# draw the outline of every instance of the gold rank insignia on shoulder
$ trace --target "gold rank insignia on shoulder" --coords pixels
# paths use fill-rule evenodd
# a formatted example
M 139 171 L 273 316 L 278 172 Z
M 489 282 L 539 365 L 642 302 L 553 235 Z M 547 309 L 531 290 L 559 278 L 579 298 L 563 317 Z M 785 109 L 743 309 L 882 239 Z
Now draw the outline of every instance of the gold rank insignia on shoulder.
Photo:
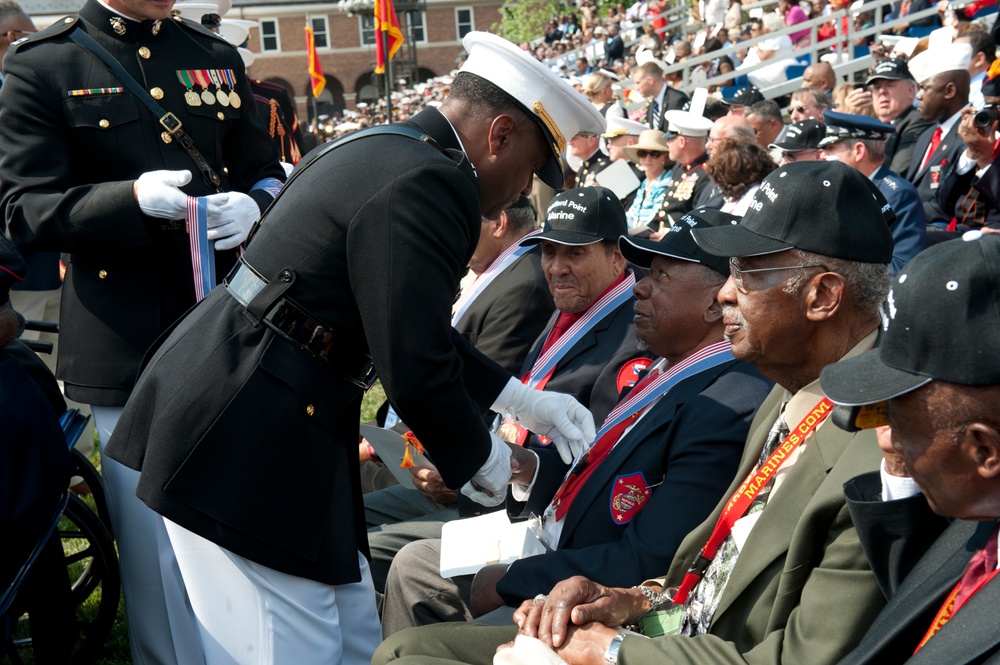
M 121 17 L 117 16 L 110 17 L 110 24 L 113 30 L 117 35 L 121 36 L 125 35 L 126 31 L 126 23 Z

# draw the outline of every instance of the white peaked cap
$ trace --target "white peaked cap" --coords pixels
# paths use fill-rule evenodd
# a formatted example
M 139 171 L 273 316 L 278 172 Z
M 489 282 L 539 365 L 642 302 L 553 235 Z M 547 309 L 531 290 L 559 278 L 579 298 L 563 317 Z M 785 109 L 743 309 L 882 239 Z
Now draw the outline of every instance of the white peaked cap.
M 561 160 L 568 139 L 581 132 L 602 134 L 606 127 L 606 120 L 586 97 L 527 53 L 507 40 L 489 33 L 474 31 L 464 36 L 463 45 L 469 56 L 460 71 L 474 74 L 490 82 L 513 98 L 541 128 L 552 151 L 552 158 L 537 172 L 542 181 L 557 190 L 563 187 L 563 172 Z
M 972 48 L 970 44 L 964 43 L 953 43 L 945 46 L 924 51 L 912 58 L 909 62 L 909 70 L 918 84 L 938 74 L 951 71 L 967 70 L 970 64 L 972 55 Z

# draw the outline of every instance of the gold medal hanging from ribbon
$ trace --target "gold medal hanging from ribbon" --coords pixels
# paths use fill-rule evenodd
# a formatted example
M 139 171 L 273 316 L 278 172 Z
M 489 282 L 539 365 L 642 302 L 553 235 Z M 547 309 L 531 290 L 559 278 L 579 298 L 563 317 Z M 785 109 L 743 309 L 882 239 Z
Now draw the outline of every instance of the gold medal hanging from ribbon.
M 176 74 L 178 81 L 187 89 L 183 96 L 187 105 L 194 107 L 202 105 L 202 101 L 198 93 L 193 90 L 194 84 L 194 80 L 193 73 L 188 70 L 177 70 Z
M 230 106 L 229 94 L 222 90 L 222 81 L 219 70 L 208 70 L 212 82 L 216 88 L 216 98 L 220 105 L 224 107 Z
M 214 105 L 216 101 L 215 95 L 208 89 L 211 82 L 207 70 L 192 70 L 190 71 L 198 85 L 202 88 L 201 97 L 202 101 L 207 105 Z
M 240 109 L 242 102 L 241 98 L 235 90 L 236 80 L 233 70 L 221 70 L 226 83 L 230 90 L 229 95 L 229 102 L 234 109 Z

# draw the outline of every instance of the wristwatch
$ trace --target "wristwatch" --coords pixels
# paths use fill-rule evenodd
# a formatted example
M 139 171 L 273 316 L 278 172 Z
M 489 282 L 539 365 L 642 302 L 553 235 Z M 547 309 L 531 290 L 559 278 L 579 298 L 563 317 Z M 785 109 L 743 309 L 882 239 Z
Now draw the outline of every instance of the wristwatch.
M 616 665 L 618 661 L 618 655 L 621 644 L 623 640 L 629 633 L 622 631 L 615 636 L 610 643 L 605 653 L 605 663 L 608 665 Z

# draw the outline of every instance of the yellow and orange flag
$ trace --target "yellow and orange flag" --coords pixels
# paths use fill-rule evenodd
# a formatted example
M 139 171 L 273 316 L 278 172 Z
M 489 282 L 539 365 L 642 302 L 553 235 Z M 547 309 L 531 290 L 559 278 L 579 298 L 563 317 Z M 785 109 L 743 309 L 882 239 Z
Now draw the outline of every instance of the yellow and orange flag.
M 306 47 L 308 59 L 308 69 L 311 79 L 311 85 L 314 98 L 318 98 L 324 89 L 326 81 L 318 55 L 315 46 L 313 30 L 309 26 L 305 27 L 306 37 Z
M 388 60 L 392 59 L 404 41 L 392 0 L 375 0 L 374 10 L 376 49 L 376 64 L 375 73 L 381 74 L 385 72 L 386 66 L 385 49 L 386 40 L 388 40 Z

